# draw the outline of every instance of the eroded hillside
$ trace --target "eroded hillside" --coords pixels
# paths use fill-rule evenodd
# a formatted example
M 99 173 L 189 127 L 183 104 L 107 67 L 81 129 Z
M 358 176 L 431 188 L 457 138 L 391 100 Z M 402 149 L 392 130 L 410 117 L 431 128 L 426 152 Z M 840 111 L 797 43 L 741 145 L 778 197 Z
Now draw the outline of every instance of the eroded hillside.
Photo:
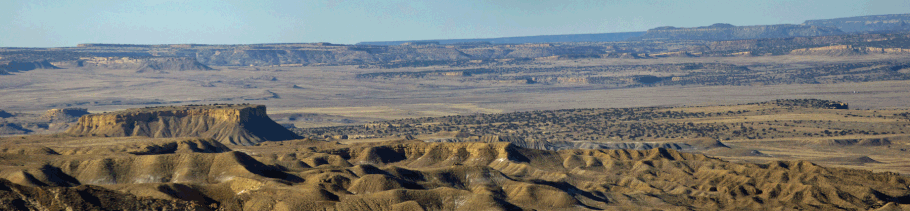
M 891 172 L 874 173 L 867 170 L 820 166 L 811 162 L 785 158 L 756 163 L 733 163 L 703 154 L 682 152 L 659 147 L 647 150 L 619 149 L 583 149 L 539 150 L 501 140 L 454 143 L 425 142 L 418 139 L 362 143 L 328 141 L 313 139 L 262 142 L 253 146 L 227 145 L 211 138 L 174 138 L 77 136 L 70 134 L 26 136 L 0 139 L 0 180 L 5 188 L 0 189 L 0 196 L 13 202 L 9 207 L 53 210 L 103 208 L 108 209 L 138 207 L 158 209 L 231 210 L 475 210 L 611 210 L 660 209 L 733 210 L 814 209 L 831 210 L 910 209 L 910 178 Z M 786 106 L 789 110 L 827 108 L 841 108 L 846 105 L 822 101 L 777 101 L 774 106 Z M 149 113 L 183 112 L 172 107 L 140 109 Z M 233 117 L 219 112 L 193 111 L 209 118 Z M 906 144 L 899 140 L 877 141 L 877 146 Z M 124 119 L 137 110 L 108 113 Z M 736 148 L 716 142 L 710 150 Z M 240 115 L 237 119 L 244 125 L 253 121 Z M 650 116 L 648 112 L 637 111 L 639 117 Z M 671 109 L 717 109 L 696 107 Z M 755 104 L 742 106 L 763 107 L 767 104 Z M 256 106 L 224 106 L 230 108 Z M 552 122 L 542 119 L 533 122 Z

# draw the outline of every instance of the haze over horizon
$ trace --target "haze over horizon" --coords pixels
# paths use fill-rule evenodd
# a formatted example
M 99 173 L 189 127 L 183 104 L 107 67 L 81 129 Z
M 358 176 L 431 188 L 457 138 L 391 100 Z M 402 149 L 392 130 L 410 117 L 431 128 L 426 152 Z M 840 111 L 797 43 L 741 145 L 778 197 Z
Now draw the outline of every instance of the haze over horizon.
M 248 2 L 228 1 L 215 3 L 172 0 L 110 1 L 83 1 L 63 2 L 44 0 L 14 0 L 0 2 L 0 19 L 7 23 L 0 26 L 0 47 L 69 47 L 81 43 L 164 44 L 190 43 L 209 44 L 296 43 L 323 42 L 346 44 L 368 41 L 485 38 L 566 34 L 581 34 L 642 31 L 661 26 L 692 27 L 723 23 L 738 25 L 799 24 L 806 20 L 871 15 L 906 13 L 910 10 L 910 4 L 897 0 L 776 1 L 758 2 L 749 1 L 735 2 L 714 0 L 706 1 L 565 1 L 483 1 L 469 2 L 453 1 L 417 2 L 394 0 L 364 2 L 335 0 L 307 1 L 303 2 L 281 1 Z

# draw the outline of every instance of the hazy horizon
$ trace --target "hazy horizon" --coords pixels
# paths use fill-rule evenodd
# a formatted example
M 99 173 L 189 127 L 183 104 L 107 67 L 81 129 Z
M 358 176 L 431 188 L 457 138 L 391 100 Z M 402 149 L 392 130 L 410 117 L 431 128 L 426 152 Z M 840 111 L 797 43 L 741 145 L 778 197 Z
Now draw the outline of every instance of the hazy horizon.
M 836 1 L 779 1 L 757 2 L 697 1 L 538 1 L 532 2 L 510 1 L 460 2 L 459 1 L 417 2 L 390 0 L 363 3 L 339 0 L 296 2 L 275 1 L 261 2 L 228 1 L 223 3 L 193 2 L 172 0 L 61 2 L 44 0 L 32 1 L 13 0 L 0 3 L 0 19 L 8 23 L 0 27 L 0 47 L 70 47 L 83 43 L 152 44 L 231 44 L 328 42 L 342 44 L 351 44 L 368 41 L 383 41 L 490 38 L 572 34 L 587 34 L 642 31 L 661 26 L 692 27 L 723 23 L 743 25 L 798 24 L 806 20 L 872 15 L 907 13 L 910 9 L 910 4 L 896 0 Z

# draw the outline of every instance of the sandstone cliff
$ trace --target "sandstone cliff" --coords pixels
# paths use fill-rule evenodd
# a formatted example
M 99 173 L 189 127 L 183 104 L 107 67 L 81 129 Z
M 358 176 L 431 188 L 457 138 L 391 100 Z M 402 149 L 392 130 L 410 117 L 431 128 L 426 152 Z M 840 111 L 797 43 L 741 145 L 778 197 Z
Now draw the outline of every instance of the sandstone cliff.
M 842 32 L 836 28 L 823 26 L 814 26 L 783 24 L 777 25 L 739 26 L 735 26 L 728 24 L 716 24 L 706 27 L 687 28 L 665 27 L 661 27 L 649 30 L 644 35 L 632 39 L 639 40 L 710 40 L 714 41 L 725 40 L 752 39 L 794 37 L 819 36 L 842 34 Z
M 212 138 L 226 144 L 241 145 L 254 145 L 266 141 L 279 141 L 299 138 L 297 135 L 276 123 L 267 116 L 265 106 L 259 105 L 212 105 L 208 106 L 178 106 L 131 109 L 110 113 L 85 115 L 76 124 L 66 132 L 75 135 L 114 136 L 141 136 L 161 138 L 168 137 L 195 137 Z

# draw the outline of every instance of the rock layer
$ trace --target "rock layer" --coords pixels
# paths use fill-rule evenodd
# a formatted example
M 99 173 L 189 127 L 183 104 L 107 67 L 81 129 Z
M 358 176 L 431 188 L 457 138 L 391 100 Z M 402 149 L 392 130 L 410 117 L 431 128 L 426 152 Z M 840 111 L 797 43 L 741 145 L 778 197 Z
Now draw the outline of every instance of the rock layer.
M 243 145 L 254 145 L 261 142 L 286 140 L 299 138 L 298 136 L 276 123 L 267 116 L 265 105 L 210 105 L 208 106 L 179 106 L 132 109 L 111 113 L 87 115 L 80 118 L 76 125 L 67 130 L 67 133 L 76 135 L 113 136 L 141 136 L 161 138 L 170 137 L 195 137 L 212 138 L 224 144 Z

